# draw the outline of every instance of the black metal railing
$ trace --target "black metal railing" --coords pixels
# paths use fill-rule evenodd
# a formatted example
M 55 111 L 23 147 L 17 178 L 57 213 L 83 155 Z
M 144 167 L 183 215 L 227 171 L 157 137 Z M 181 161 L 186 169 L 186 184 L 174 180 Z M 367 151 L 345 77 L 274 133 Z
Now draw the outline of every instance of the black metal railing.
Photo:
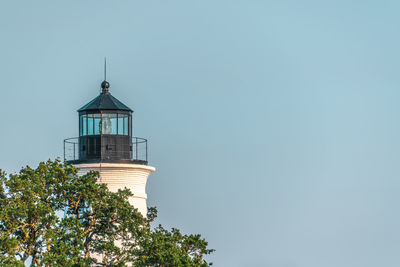
M 76 163 L 88 161 L 113 162 L 115 161 L 120 162 L 134 162 L 142 164 L 147 164 L 148 160 L 148 150 L 147 139 L 136 137 L 131 137 L 131 141 L 129 145 L 106 144 L 99 143 L 98 145 L 88 145 L 87 141 L 83 144 L 83 140 L 78 137 L 70 138 L 64 140 L 63 148 L 64 152 L 64 161 Z

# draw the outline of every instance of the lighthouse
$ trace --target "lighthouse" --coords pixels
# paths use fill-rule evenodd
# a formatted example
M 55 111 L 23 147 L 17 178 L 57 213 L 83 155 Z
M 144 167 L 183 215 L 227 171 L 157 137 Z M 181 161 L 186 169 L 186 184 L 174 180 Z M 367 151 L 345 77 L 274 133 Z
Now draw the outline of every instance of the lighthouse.
M 133 136 L 133 122 L 132 118 L 133 110 L 128 107 L 116 98 L 110 94 L 110 83 L 105 80 L 101 84 L 101 93 L 96 97 L 78 110 L 79 126 L 79 137 L 68 138 L 64 140 L 64 160 L 69 163 L 75 165 L 79 170 L 79 175 L 82 175 L 92 170 L 100 172 L 99 183 L 106 184 L 109 190 L 113 192 L 126 188 L 130 189 L 133 194 L 128 201 L 146 217 L 147 211 L 147 204 L 146 183 L 150 174 L 155 171 L 155 168 L 148 165 L 148 146 L 147 139 Z

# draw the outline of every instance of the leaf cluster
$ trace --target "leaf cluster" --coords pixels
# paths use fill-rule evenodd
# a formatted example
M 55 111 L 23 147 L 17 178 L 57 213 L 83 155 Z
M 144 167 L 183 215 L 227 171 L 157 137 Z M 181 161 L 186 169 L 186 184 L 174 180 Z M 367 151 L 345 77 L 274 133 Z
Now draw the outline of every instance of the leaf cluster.
M 0 170 L 0 266 L 24 266 L 28 263 L 32 266 L 203 266 L 212 265 L 204 260 L 204 256 L 214 251 L 207 248 L 208 243 L 198 235 L 182 235 L 178 229 L 166 230 L 160 225 L 153 230 L 149 224 L 157 217 L 156 208 L 149 208 L 147 219 L 127 201 L 132 194 L 128 189 L 110 192 L 104 184 L 98 183 L 99 173 L 92 171 L 82 176 L 78 175 L 78 169 L 71 165 L 49 160 L 41 163 L 36 169 L 25 167 L 17 174 L 8 175 Z

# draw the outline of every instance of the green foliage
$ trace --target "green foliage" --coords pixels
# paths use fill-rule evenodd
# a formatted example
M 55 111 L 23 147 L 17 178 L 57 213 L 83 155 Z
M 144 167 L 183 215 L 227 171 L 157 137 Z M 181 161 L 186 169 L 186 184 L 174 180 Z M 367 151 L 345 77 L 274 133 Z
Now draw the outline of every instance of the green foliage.
M 152 230 L 150 224 L 157 216 L 157 210 L 151 207 L 146 218 L 128 203 L 128 197 L 132 195 L 128 189 L 110 192 L 104 184 L 98 184 L 98 172 L 90 172 L 82 176 L 78 176 L 78 169 L 71 165 L 61 163 L 57 160 L 40 163 L 36 170 L 26 166 L 17 174 L 7 175 L 0 170 L 0 266 L 24 266 L 29 263 L 33 266 L 149 266 L 211 266 L 203 258 L 214 250 L 207 249 L 208 243 L 198 235 L 183 235 L 176 228 L 169 231 L 160 226 Z
M 182 235 L 178 229 L 174 229 L 170 232 L 165 229 L 160 225 L 153 231 L 149 232 L 149 235 L 144 239 L 142 244 L 140 244 L 142 248 L 136 262 L 136 266 L 199 266 L 203 267 L 211 265 L 204 261 L 203 256 L 214 251 L 207 248 L 208 243 L 198 235 Z

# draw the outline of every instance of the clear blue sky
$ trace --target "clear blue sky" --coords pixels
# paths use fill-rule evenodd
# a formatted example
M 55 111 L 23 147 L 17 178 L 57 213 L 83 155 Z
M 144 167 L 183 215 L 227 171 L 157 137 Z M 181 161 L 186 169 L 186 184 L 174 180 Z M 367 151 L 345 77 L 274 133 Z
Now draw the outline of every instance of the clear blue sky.
M 150 164 L 158 168 L 148 182 L 149 205 L 159 207 L 159 222 L 169 227 L 175 226 L 188 233 L 201 233 L 217 251 L 210 259 L 218 266 L 325 267 L 400 267 L 400 119 L 400 68 L 399 1 L 288 1 L 152 1 L 8 1 L 0 2 L 0 63 L 1 96 L 0 167 L 10 172 L 28 164 L 34 166 L 40 161 L 62 156 L 62 139 L 78 135 L 77 109 L 97 95 L 103 74 L 103 57 L 108 57 L 108 77 L 111 93 L 134 110 L 134 134 L 149 139 Z

